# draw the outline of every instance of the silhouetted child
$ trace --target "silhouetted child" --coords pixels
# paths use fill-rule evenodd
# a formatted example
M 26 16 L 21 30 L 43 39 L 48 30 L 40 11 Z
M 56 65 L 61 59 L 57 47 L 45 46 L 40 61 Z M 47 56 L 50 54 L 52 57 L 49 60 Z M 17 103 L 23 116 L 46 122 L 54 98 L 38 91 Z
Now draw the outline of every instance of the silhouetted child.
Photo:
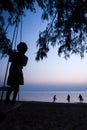
M 68 93 L 67 100 L 69 104 L 70 102 L 70 95 Z
M 5 102 L 8 103 L 10 102 L 10 96 L 13 90 L 14 93 L 13 94 L 12 103 L 15 103 L 17 94 L 19 90 L 19 85 L 24 85 L 23 71 L 22 70 L 24 66 L 26 66 L 28 59 L 29 58 L 25 55 L 24 55 L 28 48 L 27 47 L 26 43 L 22 42 L 20 42 L 17 46 L 17 51 L 10 51 L 9 56 L 9 60 L 11 63 L 9 71 L 8 79 L 7 80 L 7 84 L 10 86 L 7 92 L 6 98 Z
M 54 103 L 57 99 L 55 94 L 53 97 L 53 101 Z
M 79 98 L 78 96 L 80 102 L 84 102 L 82 101 L 84 100 L 81 94 L 79 94 Z

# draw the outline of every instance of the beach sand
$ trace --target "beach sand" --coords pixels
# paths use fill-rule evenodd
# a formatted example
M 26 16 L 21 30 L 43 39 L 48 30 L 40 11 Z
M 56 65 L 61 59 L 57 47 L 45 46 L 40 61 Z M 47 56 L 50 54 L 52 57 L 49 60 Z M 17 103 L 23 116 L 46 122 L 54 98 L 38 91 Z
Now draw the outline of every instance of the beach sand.
M 38 102 L 20 102 L 21 104 L 19 107 L 10 111 L 5 111 L 4 110 L 6 110 L 6 107 L 1 107 L 3 108 L 3 111 L 1 111 L 0 112 L 0 130 L 87 130 L 87 104 L 83 103 L 75 103 L 71 104 L 65 103 L 56 103 Z M 2 102 L 0 105 L 2 106 Z

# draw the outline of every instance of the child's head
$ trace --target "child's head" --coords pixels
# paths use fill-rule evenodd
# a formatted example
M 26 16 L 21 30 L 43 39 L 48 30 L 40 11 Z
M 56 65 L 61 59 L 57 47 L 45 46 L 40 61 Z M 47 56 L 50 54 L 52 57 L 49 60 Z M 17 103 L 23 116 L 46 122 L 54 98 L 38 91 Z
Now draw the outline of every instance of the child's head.
M 27 50 L 28 48 L 26 44 L 27 43 L 21 42 L 17 45 L 17 50 L 22 53 L 24 54 Z

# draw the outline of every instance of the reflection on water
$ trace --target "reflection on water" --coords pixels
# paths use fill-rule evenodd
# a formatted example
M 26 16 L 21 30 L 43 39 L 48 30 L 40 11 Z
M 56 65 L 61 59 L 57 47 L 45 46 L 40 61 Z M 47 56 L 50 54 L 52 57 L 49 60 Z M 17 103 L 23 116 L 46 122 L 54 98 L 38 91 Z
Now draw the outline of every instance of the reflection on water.
M 19 94 L 19 100 L 22 101 L 38 101 L 49 102 L 53 102 L 53 97 L 55 94 L 57 99 L 56 102 L 61 103 L 61 102 L 65 103 L 69 102 L 67 100 L 67 96 L 69 93 L 70 97 L 70 101 L 71 103 L 78 102 L 79 102 L 79 97 L 78 99 L 79 95 L 80 94 L 81 94 L 84 100 L 83 103 L 87 103 L 87 92 L 81 92 L 83 91 L 75 92 L 70 92 L 72 91 L 66 92 L 52 91 L 42 91 L 44 92 L 40 91 L 20 91 Z M 4 95 L 3 100 L 5 98 L 6 92 L 4 92 Z M 1 97 L 1 93 L 0 91 L 0 95 Z M 18 101 L 18 97 L 17 95 L 17 99 Z M 11 97 L 12 99 L 12 94 Z
M 55 101 L 60 103 L 63 102 L 67 102 L 67 96 L 69 93 L 70 97 L 70 102 L 74 103 L 75 102 L 79 102 L 79 97 L 78 99 L 79 94 L 81 94 L 84 100 L 83 102 L 85 102 L 83 103 L 87 102 L 87 92 L 59 92 L 53 91 L 39 92 L 33 92 L 27 91 L 29 92 L 23 91 L 25 92 L 21 91 L 20 94 L 20 100 L 27 101 L 42 101 L 49 102 L 53 102 L 53 97 L 56 93 L 57 100 Z

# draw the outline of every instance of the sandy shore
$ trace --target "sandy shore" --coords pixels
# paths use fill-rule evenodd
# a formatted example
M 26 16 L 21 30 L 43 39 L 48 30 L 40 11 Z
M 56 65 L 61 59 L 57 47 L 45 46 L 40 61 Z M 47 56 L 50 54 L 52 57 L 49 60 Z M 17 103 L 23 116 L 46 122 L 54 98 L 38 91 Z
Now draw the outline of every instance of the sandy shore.
M 75 104 L 70 104 L 58 103 L 54 103 L 36 102 L 21 102 L 21 106 L 14 110 L 7 112 L 0 112 L 0 130 L 87 130 L 87 104 L 79 104 L 81 103 Z M 6 111 L 6 108 L 3 108 L 3 110 L 5 109 Z

